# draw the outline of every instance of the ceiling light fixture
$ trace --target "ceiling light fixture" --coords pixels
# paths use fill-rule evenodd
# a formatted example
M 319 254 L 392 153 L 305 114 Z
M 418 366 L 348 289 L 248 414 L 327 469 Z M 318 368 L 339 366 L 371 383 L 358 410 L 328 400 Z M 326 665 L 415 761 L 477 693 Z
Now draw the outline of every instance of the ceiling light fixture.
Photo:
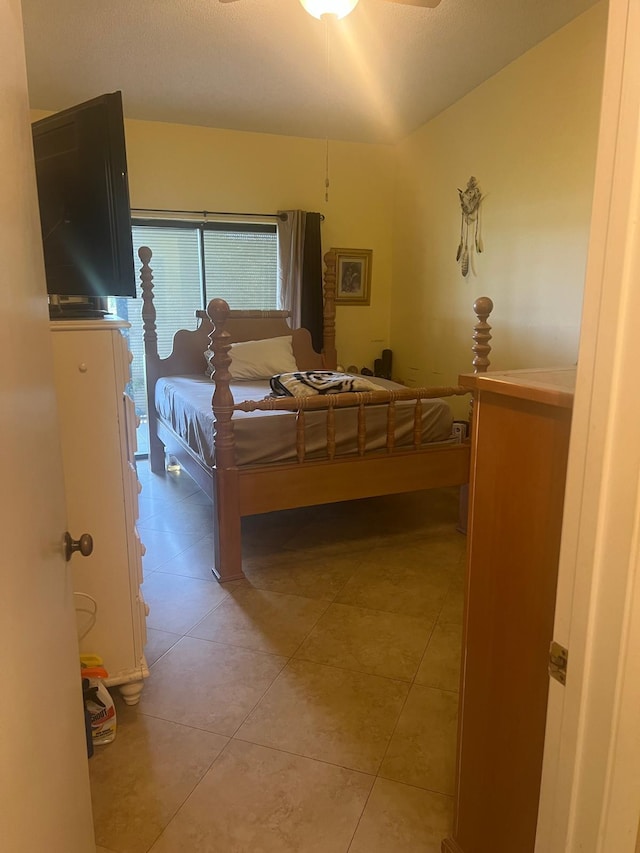
M 352 12 L 359 0 L 300 0 L 300 2 L 307 12 L 318 19 L 320 19 L 325 15 L 335 15 L 339 20 Z

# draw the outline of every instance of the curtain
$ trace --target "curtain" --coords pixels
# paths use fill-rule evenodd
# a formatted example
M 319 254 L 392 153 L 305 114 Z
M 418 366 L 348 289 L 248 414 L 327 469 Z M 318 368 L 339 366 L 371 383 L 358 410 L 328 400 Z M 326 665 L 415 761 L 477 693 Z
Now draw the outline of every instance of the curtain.
M 301 326 L 301 288 L 303 269 L 306 213 L 301 210 L 278 211 L 282 218 L 278 220 L 278 308 L 282 310 L 289 310 L 291 314 L 291 324 L 294 329 Z
M 311 333 L 314 349 L 318 352 L 322 352 L 323 346 L 323 282 L 321 236 L 321 215 L 317 213 L 307 213 L 306 218 L 301 295 L 301 325 Z
M 280 308 L 291 311 L 293 327 L 303 326 L 309 330 L 315 350 L 321 353 L 323 345 L 323 299 L 322 276 L 321 214 L 295 210 L 279 212 L 285 213 L 287 218 L 278 222 L 279 286 L 278 303 Z

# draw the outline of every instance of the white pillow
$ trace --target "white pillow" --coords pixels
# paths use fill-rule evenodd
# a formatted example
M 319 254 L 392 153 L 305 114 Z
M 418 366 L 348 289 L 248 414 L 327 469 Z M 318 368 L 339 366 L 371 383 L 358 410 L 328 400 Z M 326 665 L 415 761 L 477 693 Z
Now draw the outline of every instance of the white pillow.
M 267 379 L 278 373 L 296 372 L 298 368 L 293 353 L 291 335 L 254 341 L 239 342 L 231 345 L 229 351 L 231 362 L 229 369 L 232 379 Z M 208 362 L 210 358 L 206 352 L 205 356 Z

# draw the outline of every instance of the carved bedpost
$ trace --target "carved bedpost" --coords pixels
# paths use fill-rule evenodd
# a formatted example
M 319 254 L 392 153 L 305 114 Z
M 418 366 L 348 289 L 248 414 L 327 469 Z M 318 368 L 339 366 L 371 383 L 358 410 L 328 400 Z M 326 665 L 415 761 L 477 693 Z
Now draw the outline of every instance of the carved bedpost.
M 490 333 L 491 327 L 487 321 L 494 307 L 492 300 L 488 297 L 479 297 L 474 303 L 473 308 L 478 321 L 474 327 L 473 338 L 474 343 L 471 349 L 475 355 L 472 362 L 475 374 L 487 372 L 490 362 L 489 357 L 491 350 L 490 341 L 492 337 Z M 469 405 L 469 433 L 471 433 L 473 424 L 473 396 Z
M 233 426 L 231 422 L 234 402 L 230 386 L 231 375 L 228 369 L 231 363 L 229 333 L 225 328 L 230 311 L 228 303 L 222 299 L 213 299 L 208 303 L 207 314 L 215 327 L 209 336 L 210 346 L 214 354 L 211 360 L 214 370 L 215 389 L 212 398 L 212 407 L 215 419 L 215 444 L 216 466 L 218 470 L 235 466 Z
M 474 373 L 481 373 L 486 372 L 490 364 L 489 356 L 491 352 L 491 347 L 489 343 L 492 337 L 490 333 L 491 327 L 487 321 L 494 307 L 492 300 L 488 297 L 479 297 L 475 302 L 473 306 L 478 322 L 474 327 L 474 332 L 473 336 L 474 344 L 472 348 L 474 355 L 473 363 Z
M 490 362 L 489 356 L 491 352 L 490 340 L 492 340 L 491 327 L 487 321 L 494 307 L 492 300 L 488 297 L 479 297 L 474 303 L 473 309 L 479 322 L 474 326 L 473 339 L 474 343 L 471 349 L 474 354 L 473 362 L 474 374 L 487 372 Z M 473 418 L 473 397 L 470 403 L 469 415 L 470 433 L 472 428 Z
M 214 573 L 221 582 L 242 578 L 240 505 L 239 496 L 239 475 L 235 461 L 235 442 L 232 422 L 234 401 L 230 386 L 230 334 L 225 327 L 230 314 L 229 304 L 224 299 L 212 299 L 207 306 L 207 313 L 214 327 L 209 336 L 210 347 L 214 354 L 211 360 L 214 370 L 215 389 L 212 398 L 212 406 L 214 417 L 215 468 L 213 492 L 214 504 Z M 220 536 L 220 530 L 224 530 L 224 536 Z
M 489 343 L 492 337 L 490 333 L 491 327 L 487 321 L 494 307 L 492 300 L 488 297 L 479 297 L 474 303 L 473 309 L 478 321 L 474 327 L 473 336 L 474 343 L 471 349 L 474 354 L 473 363 L 474 373 L 486 373 L 490 363 L 489 356 L 491 352 L 491 347 Z M 469 485 L 465 484 L 460 487 L 459 504 L 459 518 L 457 530 L 462 533 L 467 533 Z M 469 406 L 469 437 L 473 432 L 474 400 L 472 396 Z
M 150 263 L 153 254 L 149 247 L 143 246 L 138 249 L 138 256 L 142 264 L 140 271 L 141 288 L 143 304 L 142 311 L 144 350 L 145 357 L 147 402 L 150 450 L 149 451 L 150 467 L 154 473 L 162 475 L 165 471 L 164 446 L 157 436 L 155 400 L 155 386 L 159 371 L 159 356 L 157 346 L 156 315 L 153 290 L 153 273 Z
M 156 312 L 153 300 L 153 271 L 149 264 L 153 254 L 149 247 L 143 246 L 138 249 L 138 256 L 142 264 L 140 271 L 141 288 L 143 304 L 142 311 L 145 357 L 149 360 L 158 361 L 156 321 Z
M 323 346 L 324 368 L 336 370 L 337 362 L 337 353 L 335 343 L 335 305 L 336 283 L 336 256 L 333 251 L 329 251 L 324 256 L 325 267 L 324 278 L 323 336 Z

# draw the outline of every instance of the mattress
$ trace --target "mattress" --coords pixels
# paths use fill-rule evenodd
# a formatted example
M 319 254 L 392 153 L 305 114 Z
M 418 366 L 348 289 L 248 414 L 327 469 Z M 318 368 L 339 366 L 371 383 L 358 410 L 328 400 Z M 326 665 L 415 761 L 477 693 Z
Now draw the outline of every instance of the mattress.
M 215 461 L 214 440 L 214 421 L 211 405 L 214 383 L 207 377 L 196 375 L 161 378 L 156 384 L 155 395 L 157 413 L 207 465 L 213 467 Z M 234 412 L 233 419 L 237 466 L 243 467 L 296 461 L 296 414 L 289 412 L 270 411 L 266 412 Z M 426 443 L 451 441 L 453 416 L 449 406 L 444 399 L 422 400 L 422 442 Z M 357 455 L 357 408 L 335 409 L 336 456 Z M 306 460 L 326 458 L 326 411 L 306 411 L 305 417 Z M 380 451 L 386 448 L 387 406 L 367 406 L 366 415 L 367 432 L 366 453 Z M 396 406 L 395 447 L 413 446 L 415 401 L 397 401 Z M 271 394 L 268 380 L 231 381 L 230 387 L 235 401 L 259 400 Z M 384 388 L 399 388 L 397 384 L 381 379 L 373 379 Z

